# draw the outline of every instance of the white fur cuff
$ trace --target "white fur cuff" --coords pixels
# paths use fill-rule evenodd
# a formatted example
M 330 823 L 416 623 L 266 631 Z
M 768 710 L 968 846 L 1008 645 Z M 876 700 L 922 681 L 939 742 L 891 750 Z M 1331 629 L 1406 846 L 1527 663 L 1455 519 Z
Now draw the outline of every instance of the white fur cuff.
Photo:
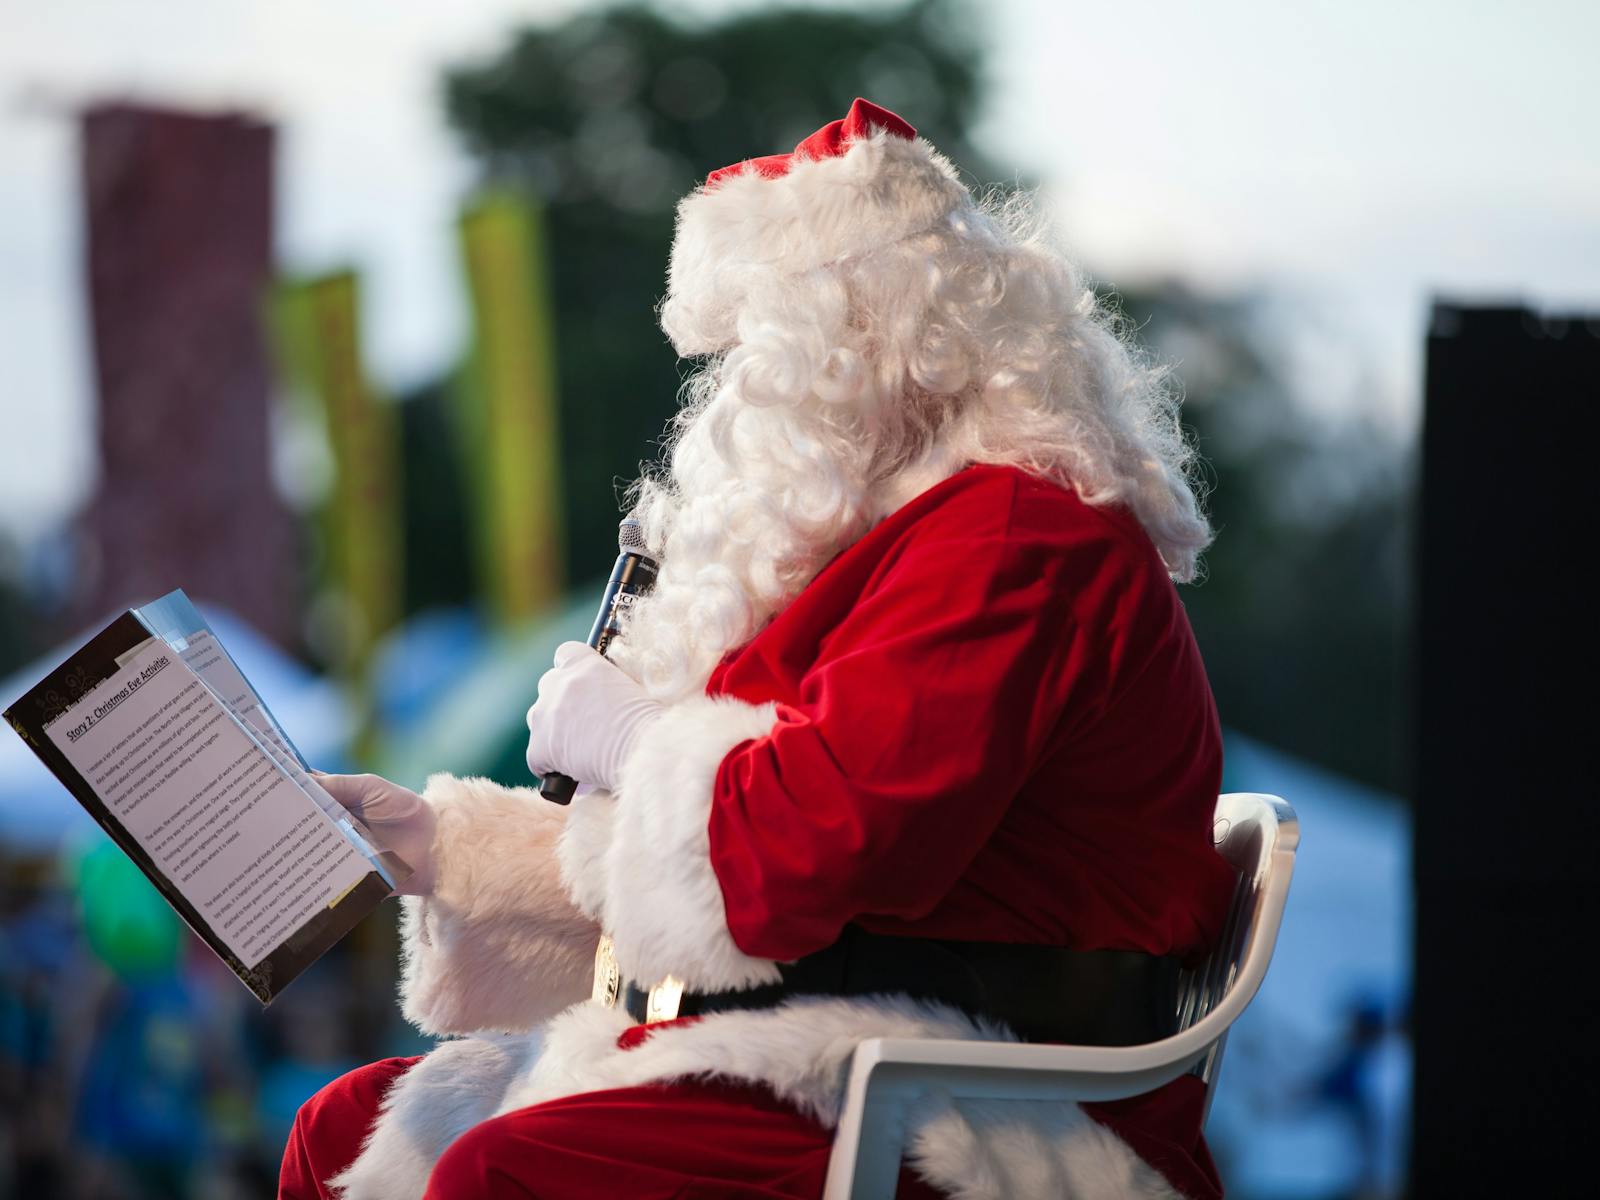
M 776 720 L 775 704 L 754 705 L 729 697 L 698 697 L 676 703 L 641 734 L 621 768 L 612 843 L 607 854 L 605 920 L 623 973 L 646 986 L 671 973 L 695 991 L 751 987 L 779 980 L 776 963 L 743 954 L 728 931 L 722 890 L 710 862 L 708 824 L 716 773 L 726 754 L 742 742 L 768 734 Z
M 506 788 L 482 778 L 462 779 L 442 774 L 431 777 L 424 795 L 439 817 L 435 845 L 437 884 L 431 897 L 404 899 L 402 1012 L 427 1033 L 442 1034 L 491 1029 L 511 1031 L 531 1029 L 589 992 L 598 927 L 572 904 L 561 884 L 554 848 L 565 824 L 565 810 L 544 800 L 531 788 Z

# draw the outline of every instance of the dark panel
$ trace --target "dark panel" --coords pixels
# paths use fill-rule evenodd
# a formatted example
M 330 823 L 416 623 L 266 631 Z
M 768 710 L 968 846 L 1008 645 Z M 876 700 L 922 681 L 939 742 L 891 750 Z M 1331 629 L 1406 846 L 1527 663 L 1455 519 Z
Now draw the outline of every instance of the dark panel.
M 1439 304 L 1428 341 L 1417 610 L 1416 1073 L 1413 1195 L 1520 1195 L 1552 1169 L 1576 1172 L 1596 1112 L 1598 1005 L 1588 983 L 1597 907 L 1590 864 L 1596 852 L 1592 774 L 1595 615 L 1582 580 L 1593 565 L 1596 479 L 1587 458 L 1600 362 L 1600 321 L 1540 318 L 1519 308 L 1469 309 Z

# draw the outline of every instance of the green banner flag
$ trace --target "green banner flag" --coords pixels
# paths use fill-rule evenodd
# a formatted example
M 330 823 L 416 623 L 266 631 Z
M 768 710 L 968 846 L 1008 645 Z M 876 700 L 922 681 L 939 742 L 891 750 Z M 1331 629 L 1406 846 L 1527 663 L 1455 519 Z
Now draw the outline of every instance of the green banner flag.
M 360 347 L 358 278 L 351 271 L 281 285 L 274 300 L 274 323 L 280 357 L 295 396 L 324 432 L 334 465 L 331 486 L 319 514 L 324 548 L 320 603 L 331 613 L 337 666 L 348 678 L 361 679 L 377 638 L 397 623 L 402 614 L 403 564 L 399 430 L 394 406 L 376 397 L 363 372 Z

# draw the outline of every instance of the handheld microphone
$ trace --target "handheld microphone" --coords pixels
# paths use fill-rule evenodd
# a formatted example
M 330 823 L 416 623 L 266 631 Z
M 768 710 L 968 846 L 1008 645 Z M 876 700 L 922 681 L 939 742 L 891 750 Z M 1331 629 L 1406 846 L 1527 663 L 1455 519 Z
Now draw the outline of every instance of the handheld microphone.
M 614 636 L 620 631 L 620 614 L 653 586 L 659 569 L 659 560 L 646 551 L 642 527 L 637 519 L 630 516 L 620 523 L 618 536 L 619 554 L 586 643 L 603 655 Z M 577 781 L 563 774 L 553 772 L 541 778 L 540 795 L 551 802 L 563 805 L 570 804 L 577 786 Z

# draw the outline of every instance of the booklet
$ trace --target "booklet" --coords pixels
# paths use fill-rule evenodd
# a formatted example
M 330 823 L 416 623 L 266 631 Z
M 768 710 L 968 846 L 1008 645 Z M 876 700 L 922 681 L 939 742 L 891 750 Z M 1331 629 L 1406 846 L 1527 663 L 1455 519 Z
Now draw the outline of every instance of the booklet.
M 265 1005 L 372 911 L 412 870 L 394 854 L 374 847 L 369 831 L 317 784 L 304 760 L 198 611 L 181 590 L 121 615 L 3 713 L 7 721 L 193 929 Z

